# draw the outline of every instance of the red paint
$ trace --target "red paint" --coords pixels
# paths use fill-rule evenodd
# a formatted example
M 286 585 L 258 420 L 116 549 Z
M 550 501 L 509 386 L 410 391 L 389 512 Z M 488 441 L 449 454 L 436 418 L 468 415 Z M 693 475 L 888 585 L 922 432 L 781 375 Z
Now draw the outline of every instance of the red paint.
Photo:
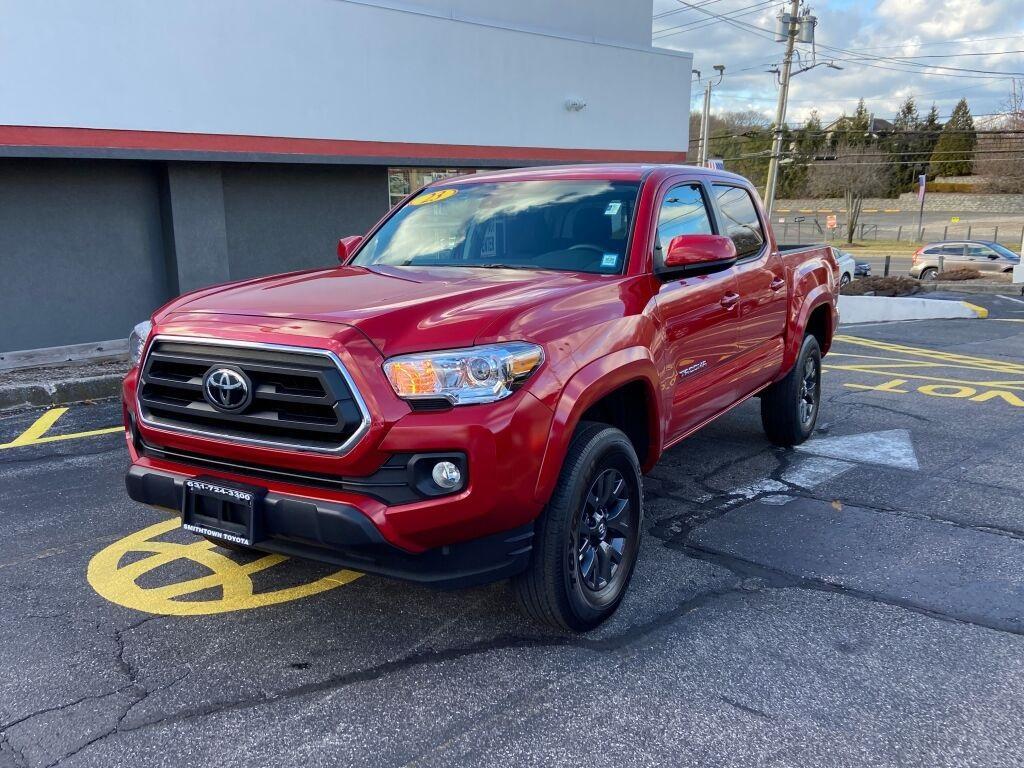
M 362 240 L 362 236 L 357 235 L 353 236 L 349 236 L 339 239 L 337 247 L 337 254 L 339 262 L 343 264 L 352 256 Z
M 710 234 L 680 235 L 672 239 L 668 246 L 665 258 L 665 267 L 670 268 L 680 268 L 715 262 L 735 261 L 737 257 L 736 249 L 732 240 L 725 236 Z
M 241 153 L 335 157 L 430 159 L 440 161 L 472 160 L 578 162 L 684 162 L 686 152 L 634 150 L 468 145 L 281 137 L 153 131 L 0 125 L 0 146 L 11 146 L 219 153 Z
M 413 553 L 510 529 L 540 515 L 555 485 L 572 433 L 587 409 L 618 388 L 630 384 L 644 393 L 649 449 L 641 458 L 645 471 L 653 467 L 663 450 L 789 372 L 813 311 L 826 308 L 826 352 L 836 323 L 837 269 L 830 247 L 779 251 L 771 231 L 760 255 L 732 264 L 718 264 L 710 274 L 654 274 L 654 246 L 660 201 L 674 184 L 724 179 L 753 190 L 746 180 L 718 171 L 680 166 L 610 165 L 509 171 L 471 177 L 522 180 L 553 178 L 642 179 L 625 274 L 611 275 L 533 271 L 434 269 L 343 266 L 268 277 L 210 288 L 178 298 L 154 313 L 155 333 L 325 348 L 337 353 L 349 370 L 373 417 L 369 431 L 346 456 L 312 454 L 178 434 L 139 425 L 143 438 L 154 444 L 271 466 L 354 477 L 371 474 L 393 453 L 459 450 L 469 457 L 470 486 L 457 496 L 390 507 L 364 496 L 276 482 L 263 483 L 278 493 L 351 503 L 371 519 L 388 541 Z M 394 394 L 380 367 L 386 357 L 400 353 L 467 346 L 502 340 L 525 340 L 544 345 L 546 361 L 516 394 L 495 404 L 458 407 L 442 412 L 415 412 Z M 140 458 L 132 452 L 133 462 L 187 475 L 200 473 L 188 466 Z M 136 371 L 130 372 L 123 385 L 126 408 L 135 411 Z M 719 238 L 703 238 L 701 248 L 716 255 L 731 252 Z M 446 186 L 468 183 L 463 179 L 440 182 Z

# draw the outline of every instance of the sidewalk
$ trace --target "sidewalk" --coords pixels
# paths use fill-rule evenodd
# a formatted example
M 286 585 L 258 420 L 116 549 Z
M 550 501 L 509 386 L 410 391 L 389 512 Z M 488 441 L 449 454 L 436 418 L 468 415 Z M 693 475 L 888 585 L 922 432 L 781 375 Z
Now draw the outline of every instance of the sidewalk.
M 119 394 L 121 382 L 128 369 L 127 358 L 118 358 L 39 366 L 9 370 L 0 370 L 0 411 L 33 406 L 40 406 L 110 397 Z

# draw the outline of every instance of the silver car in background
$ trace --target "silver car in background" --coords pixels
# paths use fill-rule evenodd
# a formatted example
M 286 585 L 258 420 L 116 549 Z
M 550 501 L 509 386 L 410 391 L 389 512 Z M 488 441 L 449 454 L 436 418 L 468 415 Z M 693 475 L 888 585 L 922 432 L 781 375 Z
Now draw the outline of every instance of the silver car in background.
M 912 266 L 909 273 L 912 277 L 924 280 L 935 280 L 939 272 L 965 268 L 972 268 L 984 273 L 994 273 L 1009 272 L 1020 262 L 1020 256 L 999 243 L 979 240 L 962 240 L 931 243 L 917 250 L 912 257 Z

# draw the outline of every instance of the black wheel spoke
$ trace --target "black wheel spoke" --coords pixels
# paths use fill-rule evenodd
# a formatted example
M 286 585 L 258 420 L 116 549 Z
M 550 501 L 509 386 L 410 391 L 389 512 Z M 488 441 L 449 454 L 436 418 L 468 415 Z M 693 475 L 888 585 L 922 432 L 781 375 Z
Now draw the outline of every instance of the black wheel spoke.
M 614 551 L 608 542 L 601 542 L 600 546 L 596 548 L 598 555 L 598 577 L 602 586 L 611 581 L 614 565 L 611 553 Z

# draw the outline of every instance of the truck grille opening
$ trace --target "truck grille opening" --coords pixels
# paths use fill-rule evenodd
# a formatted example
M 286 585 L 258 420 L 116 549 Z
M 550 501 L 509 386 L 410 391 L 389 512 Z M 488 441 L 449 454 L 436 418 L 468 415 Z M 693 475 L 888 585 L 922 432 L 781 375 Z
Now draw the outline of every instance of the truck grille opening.
M 272 446 L 331 452 L 343 451 L 363 433 L 368 419 L 345 373 L 333 356 L 317 351 L 267 345 L 237 346 L 158 338 L 152 344 L 140 375 L 138 399 L 143 421 L 155 427 Z M 252 399 L 238 411 L 228 412 L 212 403 L 204 392 L 204 379 L 208 373 L 225 365 L 243 374 Z

